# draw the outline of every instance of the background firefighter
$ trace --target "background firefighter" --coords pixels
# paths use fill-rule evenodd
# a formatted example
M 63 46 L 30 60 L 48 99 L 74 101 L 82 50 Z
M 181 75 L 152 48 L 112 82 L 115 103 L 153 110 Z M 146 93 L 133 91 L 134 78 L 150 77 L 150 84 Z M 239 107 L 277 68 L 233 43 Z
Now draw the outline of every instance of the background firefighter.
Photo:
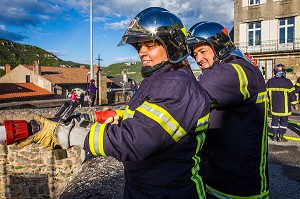
M 267 89 L 268 93 L 269 103 L 269 107 L 272 117 L 271 127 L 271 131 L 273 134 L 273 140 L 279 141 L 287 141 L 283 136 L 286 132 L 288 124 L 288 118 L 292 113 L 291 106 L 293 106 L 296 110 L 297 102 L 295 91 L 295 88 L 290 80 L 286 78 L 286 67 L 282 64 L 277 64 L 274 68 L 274 77 L 268 80 L 266 84 Z

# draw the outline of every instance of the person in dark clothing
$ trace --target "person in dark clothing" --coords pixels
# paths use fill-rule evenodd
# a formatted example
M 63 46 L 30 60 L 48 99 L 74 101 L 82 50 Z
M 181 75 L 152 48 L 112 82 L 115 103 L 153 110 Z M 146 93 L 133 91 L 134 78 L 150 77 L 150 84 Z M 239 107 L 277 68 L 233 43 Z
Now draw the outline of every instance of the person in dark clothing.
M 269 100 L 269 108 L 272 116 L 271 129 L 273 135 L 273 139 L 279 142 L 284 141 L 288 141 L 283 137 L 286 132 L 288 124 L 288 118 L 292 113 L 291 105 L 296 109 L 297 103 L 295 92 L 295 88 L 290 80 L 286 78 L 286 67 L 282 64 L 277 64 L 274 68 L 274 77 L 268 80 L 266 84 Z
M 133 96 L 136 91 L 138 87 L 137 82 L 136 84 L 135 80 L 131 80 L 130 88 L 131 90 L 131 98 Z
M 55 136 L 47 136 L 58 142 L 50 142 L 51 146 L 58 144 L 65 148 L 75 145 L 81 146 L 95 156 L 112 156 L 123 163 L 125 176 L 124 199 L 152 199 L 157 198 L 180 199 L 205 198 L 204 183 L 199 173 L 202 168 L 199 152 L 203 145 L 206 136 L 205 134 L 209 120 L 209 100 L 205 92 L 195 79 L 187 59 L 189 55 L 186 38 L 186 31 L 185 27 L 179 18 L 164 8 L 156 7 L 151 7 L 142 11 L 134 18 L 120 41 L 119 45 L 130 44 L 136 49 L 143 65 L 141 69 L 143 79 L 139 88 L 130 100 L 120 124 L 94 123 L 89 130 L 77 127 L 75 122 L 71 128 L 72 123 L 66 128 L 58 128 L 57 132 L 54 132 Z
M 226 29 L 221 24 L 206 21 L 197 23 L 188 30 L 188 44 L 190 48 L 192 56 L 198 65 L 202 70 L 202 74 L 198 77 L 198 81 L 207 93 L 210 98 L 211 104 L 211 114 L 210 123 L 205 143 L 202 152 L 204 165 L 203 166 L 203 174 L 206 184 L 207 198 L 250 198 L 254 199 L 263 198 L 268 198 L 269 192 L 269 185 L 267 155 L 267 141 L 268 137 L 267 122 L 267 94 L 264 80 L 261 73 L 242 52 L 237 49 L 231 40 Z
M 299 101 L 300 87 L 300 77 L 298 77 L 296 82 L 294 86 L 295 88 L 295 92 L 297 100 L 297 103 L 294 107 L 294 108 L 297 112 L 298 108 Z
M 90 95 L 91 105 L 93 107 L 95 102 L 97 90 L 99 89 L 95 86 L 95 80 L 93 79 L 90 80 L 89 88 L 88 90 Z

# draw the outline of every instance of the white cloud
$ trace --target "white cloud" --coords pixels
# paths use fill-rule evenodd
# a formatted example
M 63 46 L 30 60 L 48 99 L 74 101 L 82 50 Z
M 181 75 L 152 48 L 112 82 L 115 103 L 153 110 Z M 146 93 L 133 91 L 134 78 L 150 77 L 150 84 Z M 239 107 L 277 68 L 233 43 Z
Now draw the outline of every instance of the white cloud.
M 181 19 L 188 28 L 194 24 L 201 21 L 213 21 L 218 22 L 228 28 L 233 25 L 234 2 L 231 0 L 171 0 L 173 1 L 165 0 L 145 0 L 147 1 L 131 0 L 122 1 L 116 0 L 111 0 L 101 5 L 104 6 L 108 6 L 112 10 L 118 10 L 118 14 L 128 18 L 130 22 L 136 14 L 146 8 L 152 6 L 156 6 L 163 7 L 169 10 L 181 18 Z M 102 0 L 97 0 L 99 1 L 94 1 L 96 4 L 104 1 Z
M 4 25 L 0 25 L 0 29 L 2 30 L 6 30 L 6 26 Z
M 122 57 L 116 57 L 112 59 L 113 61 L 119 63 L 120 62 L 135 61 L 140 61 L 139 57 L 136 55 L 137 56 Z
M 56 56 L 60 57 L 61 56 L 65 56 L 65 54 L 59 51 L 55 50 L 46 50 Z
M 110 29 L 117 30 L 126 29 L 128 26 L 130 22 L 129 20 L 123 20 L 119 22 L 107 23 L 104 24 L 105 28 L 106 29 Z

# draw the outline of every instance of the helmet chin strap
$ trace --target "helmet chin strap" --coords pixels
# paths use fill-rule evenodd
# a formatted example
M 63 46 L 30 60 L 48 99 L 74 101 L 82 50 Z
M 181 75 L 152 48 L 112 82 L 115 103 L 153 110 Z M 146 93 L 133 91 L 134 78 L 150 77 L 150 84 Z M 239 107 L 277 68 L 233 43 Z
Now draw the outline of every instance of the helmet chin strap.
M 158 71 L 165 65 L 167 65 L 165 64 L 169 62 L 162 62 L 158 64 L 153 66 L 143 66 L 141 69 L 141 74 L 143 78 L 146 77 L 147 77 L 151 76 L 154 72 Z
M 214 59 L 213 57 L 214 62 L 210 68 L 211 68 L 215 65 L 220 63 L 220 61 L 219 56 L 218 58 L 215 54 Z

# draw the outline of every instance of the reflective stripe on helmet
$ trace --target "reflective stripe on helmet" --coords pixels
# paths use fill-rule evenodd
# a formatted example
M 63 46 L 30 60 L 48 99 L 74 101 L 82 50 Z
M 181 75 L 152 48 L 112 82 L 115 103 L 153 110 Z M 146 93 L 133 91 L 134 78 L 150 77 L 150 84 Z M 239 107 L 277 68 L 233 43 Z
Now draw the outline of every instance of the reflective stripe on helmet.
M 240 84 L 240 91 L 243 96 L 244 96 L 244 100 L 250 97 L 250 94 L 248 90 L 248 79 L 245 73 L 245 72 L 241 66 L 237 64 L 232 64 L 232 65 L 237 72 Z
M 168 113 L 165 109 L 155 104 L 146 101 L 135 110 L 140 112 L 151 119 L 157 122 L 173 139 L 177 142 L 188 133 L 180 126 L 180 125 L 172 116 L 172 115 Z

